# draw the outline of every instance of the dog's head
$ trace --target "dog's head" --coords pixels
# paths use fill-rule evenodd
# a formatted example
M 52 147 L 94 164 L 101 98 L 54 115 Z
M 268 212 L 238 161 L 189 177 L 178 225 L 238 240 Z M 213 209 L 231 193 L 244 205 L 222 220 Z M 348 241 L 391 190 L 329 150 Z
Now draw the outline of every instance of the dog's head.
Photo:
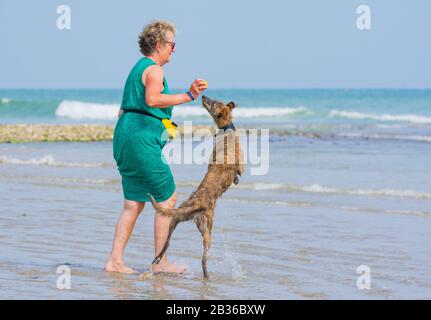
M 202 103 L 203 107 L 207 109 L 207 110 L 212 117 L 219 128 L 224 128 L 232 123 L 232 111 L 237 105 L 233 102 L 229 102 L 226 106 L 223 102 L 211 99 L 206 96 L 202 96 Z

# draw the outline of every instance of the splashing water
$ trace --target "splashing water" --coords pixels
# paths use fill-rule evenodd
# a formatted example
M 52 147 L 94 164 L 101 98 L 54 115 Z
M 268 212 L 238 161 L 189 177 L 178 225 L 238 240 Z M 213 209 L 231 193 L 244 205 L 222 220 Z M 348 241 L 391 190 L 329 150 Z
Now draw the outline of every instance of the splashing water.
M 246 279 L 246 273 L 243 269 L 238 262 L 236 255 L 234 254 L 227 243 L 225 235 L 222 232 L 223 239 L 224 251 L 225 259 L 223 259 L 229 263 L 231 267 L 232 277 L 233 280 L 237 280 Z

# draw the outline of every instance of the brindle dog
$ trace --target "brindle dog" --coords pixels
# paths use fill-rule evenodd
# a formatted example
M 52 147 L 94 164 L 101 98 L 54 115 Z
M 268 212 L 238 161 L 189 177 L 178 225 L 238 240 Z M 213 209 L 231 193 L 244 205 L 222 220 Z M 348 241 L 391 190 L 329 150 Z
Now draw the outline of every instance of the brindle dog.
M 242 175 L 244 170 L 243 155 L 235 128 L 232 122 L 232 111 L 236 106 L 235 102 L 231 102 L 226 105 L 219 101 L 215 101 L 205 96 L 202 96 L 202 103 L 214 120 L 219 130 L 215 138 L 215 144 L 213 150 L 212 157 L 209 162 L 207 173 L 201 183 L 188 199 L 175 209 L 169 209 L 161 207 L 150 194 L 152 205 L 160 214 L 171 217 L 169 232 L 164 246 L 159 254 L 155 258 L 152 263 L 158 264 L 167 250 L 171 236 L 178 223 L 193 219 L 203 238 L 203 242 L 204 250 L 202 260 L 202 266 L 204 279 L 208 279 L 207 262 L 208 251 L 210 247 L 212 230 L 214 218 L 214 210 L 217 200 L 233 183 L 238 184 L 239 180 L 238 176 Z

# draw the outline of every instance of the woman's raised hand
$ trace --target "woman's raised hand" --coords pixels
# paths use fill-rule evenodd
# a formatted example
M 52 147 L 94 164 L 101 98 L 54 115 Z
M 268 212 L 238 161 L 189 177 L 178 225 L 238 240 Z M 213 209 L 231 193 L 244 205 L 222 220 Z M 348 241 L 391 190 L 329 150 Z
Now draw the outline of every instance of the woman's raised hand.
M 192 84 L 189 90 L 195 99 L 205 90 L 208 88 L 208 82 L 202 79 L 196 79 Z

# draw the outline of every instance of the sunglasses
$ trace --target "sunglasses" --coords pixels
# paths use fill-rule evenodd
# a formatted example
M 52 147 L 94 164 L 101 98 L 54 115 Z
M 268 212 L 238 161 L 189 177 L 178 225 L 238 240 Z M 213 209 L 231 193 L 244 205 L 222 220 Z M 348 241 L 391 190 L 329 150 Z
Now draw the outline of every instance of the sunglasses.
M 171 50 L 174 50 L 176 43 L 174 42 L 167 41 L 167 45 L 168 43 L 171 47 Z

